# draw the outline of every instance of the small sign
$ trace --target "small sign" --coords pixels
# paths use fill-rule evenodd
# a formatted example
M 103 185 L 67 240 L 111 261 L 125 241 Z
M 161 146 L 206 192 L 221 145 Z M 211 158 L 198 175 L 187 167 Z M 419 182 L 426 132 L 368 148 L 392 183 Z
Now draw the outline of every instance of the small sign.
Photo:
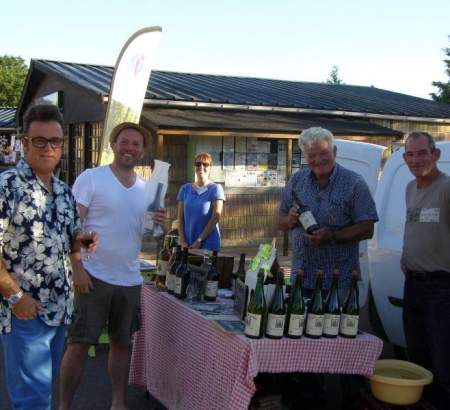
M 236 290 L 234 297 L 234 310 L 237 316 L 242 320 L 244 320 L 246 312 L 247 303 L 248 297 L 248 286 L 243 282 L 239 279 L 237 279 L 235 284 Z

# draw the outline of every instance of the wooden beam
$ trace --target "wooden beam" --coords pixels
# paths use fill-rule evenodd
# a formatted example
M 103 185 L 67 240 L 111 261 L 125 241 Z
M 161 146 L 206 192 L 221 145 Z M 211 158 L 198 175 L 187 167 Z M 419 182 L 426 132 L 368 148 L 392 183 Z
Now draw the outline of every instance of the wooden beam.
M 163 160 L 163 145 L 164 137 L 162 133 L 158 132 L 157 135 L 156 140 L 155 155 L 155 159 Z
M 247 137 L 268 138 L 287 139 L 296 138 L 298 135 L 298 133 L 289 134 L 283 133 L 258 132 L 252 131 L 229 131 L 213 129 L 209 130 L 176 129 L 158 129 L 158 134 L 170 135 L 177 136 L 175 135 L 186 136 L 193 136 L 216 137 L 227 137 L 242 136 Z
M 291 175 L 292 167 L 292 139 L 287 140 L 286 159 L 286 185 Z M 285 231 L 283 235 L 283 256 L 287 256 L 288 255 L 289 243 L 289 236 L 287 231 Z

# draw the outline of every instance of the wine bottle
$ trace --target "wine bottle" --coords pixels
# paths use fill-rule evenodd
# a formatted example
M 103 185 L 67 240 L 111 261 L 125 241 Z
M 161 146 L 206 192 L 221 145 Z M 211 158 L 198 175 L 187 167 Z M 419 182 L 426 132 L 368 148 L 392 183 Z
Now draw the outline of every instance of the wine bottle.
M 306 327 L 305 336 L 312 338 L 320 338 L 323 332 L 324 312 L 323 300 L 322 295 L 322 288 L 323 272 L 319 270 L 316 275 L 316 282 L 314 292 L 312 298 L 308 307 L 308 312 L 306 322 Z
M 264 327 L 263 326 L 264 322 L 264 318 L 266 311 L 266 303 L 265 299 L 263 286 L 264 276 L 264 270 L 260 269 L 258 273 L 257 281 L 255 289 L 248 304 L 245 322 L 245 335 L 250 338 L 262 338 L 263 334 Z
M 305 304 L 304 304 L 302 288 L 303 272 L 301 269 L 296 275 L 294 289 L 291 295 L 289 303 L 287 310 L 285 331 L 285 335 L 290 338 L 300 338 L 303 334 L 305 318 Z
M 209 267 L 207 275 L 206 290 L 205 288 L 204 301 L 215 301 L 217 297 L 218 286 L 219 280 L 219 274 L 217 270 L 217 264 L 218 252 L 214 250 Z
M 332 284 L 330 290 L 326 299 L 325 304 L 324 325 L 323 336 L 330 338 L 334 338 L 337 337 L 339 331 L 339 327 L 341 310 L 341 306 L 339 298 L 338 286 L 339 276 L 339 272 L 336 268 L 333 272 L 332 280 Z
M 189 282 L 190 277 L 190 273 L 188 265 L 188 249 L 186 246 L 183 251 L 182 261 L 178 268 L 176 272 L 174 288 L 174 293 L 177 298 L 184 299 L 186 298 L 186 289 Z
M 281 268 L 276 275 L 276 285 L 274 293 L 268 309 L 268 314 L 266 330 L 266 337 L 276 339 L 282 338 L 284 330 L 285 322 L 286 309 L 284 299 L 283 287 L 284 283 L 284 273 Z
M 312 234 L 312 233 L 320 228 L 320 226 L 317 222 L 312 212 L 309 207 L 302 203 L 295 192 L 292 190 L 293 201 L 293 205 L 297 210 L 298 215 L 299 213 L 298 219 L 300 223 L 303 228 L 308 234 Z
M 164 187 L 164 183 L 159 182 L 157 186 L 156 193 L 154 198 L 152 202 L 148 205 L 144 220 L 144 233 L 156 237 L 162 236 L 164 232 L 161 225 L 154 223 L 154 215 L 156 211 L 162 208 L 162 192 Z
M 174 292 L 174 285 L 176 270 L 178 267 L 181 257 L 181 246 L 177 245 L 177 246 L 173 247 L 171 260 L 168 272 L 166 279 L 166 284 L 167 290 L 169 294 L 173 294 Z
M 245 282 L 245 273 L 246 275 L 245 268 L 245 253 L 241 253 L 240 256 L 239 264 L 238 269 L 234 274 L 233 272 L 233 280 L 232 287 L 233 295 L 235 295 L 236 291 L 236 283 L 237 279 L 240 279 L 244 284 Z
M 345 302 L 343 306 L 342 311 L 340 323 L 339 334 L 344 337 L 351 338 L 355 338 L 357 334 L 358 330 L 359 318 L 359 299 L 358 276 L 358 272 L 353 270 L 351 278 L 351 287 Z

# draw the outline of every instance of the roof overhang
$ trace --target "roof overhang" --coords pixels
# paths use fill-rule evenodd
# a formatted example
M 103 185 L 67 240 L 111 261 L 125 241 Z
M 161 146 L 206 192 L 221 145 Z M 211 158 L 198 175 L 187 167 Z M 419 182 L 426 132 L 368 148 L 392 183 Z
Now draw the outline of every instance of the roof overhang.
M 335 136 L 387 136 L 401 138 L 404 133 L 366 121 L 320 115 L 285 113 L 248 112 L 236 111 L 227 111 L 144 107 L 141 116 L 143 121 L 148 123 L 157 132 L 164 134 L 191 134 L 212 132 L 262 134 L 267 134 L 283 136 L 297 135 L 304 129 L 315 126 L 321 126 L 330 130 Z

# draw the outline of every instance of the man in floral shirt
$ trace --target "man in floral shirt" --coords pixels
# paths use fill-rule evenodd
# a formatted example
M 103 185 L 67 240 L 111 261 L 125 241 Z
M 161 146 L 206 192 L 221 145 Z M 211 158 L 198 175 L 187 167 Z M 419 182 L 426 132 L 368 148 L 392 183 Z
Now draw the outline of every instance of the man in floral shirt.
M 51 409 L 51 386 L 58 372 L 63 351 L 65 325 L 70 323 L 73 307 L 69 275 L 69 256 L 71 252 L 73 270 L 80 269 L 79 242 L 74 240 L 80 223 L 76 204 L 68 186 L 53 176 L 53 172 L 61 157 L 63 141 L 62 118 L 56 106 L 48 105 L 39 105 L 31 108 L 25 116 L 23 142 L 25 157 L 13 168 L 0 174 L 0 332 L 5 356 L 6 376 L 10 398 L 14 409 Z

